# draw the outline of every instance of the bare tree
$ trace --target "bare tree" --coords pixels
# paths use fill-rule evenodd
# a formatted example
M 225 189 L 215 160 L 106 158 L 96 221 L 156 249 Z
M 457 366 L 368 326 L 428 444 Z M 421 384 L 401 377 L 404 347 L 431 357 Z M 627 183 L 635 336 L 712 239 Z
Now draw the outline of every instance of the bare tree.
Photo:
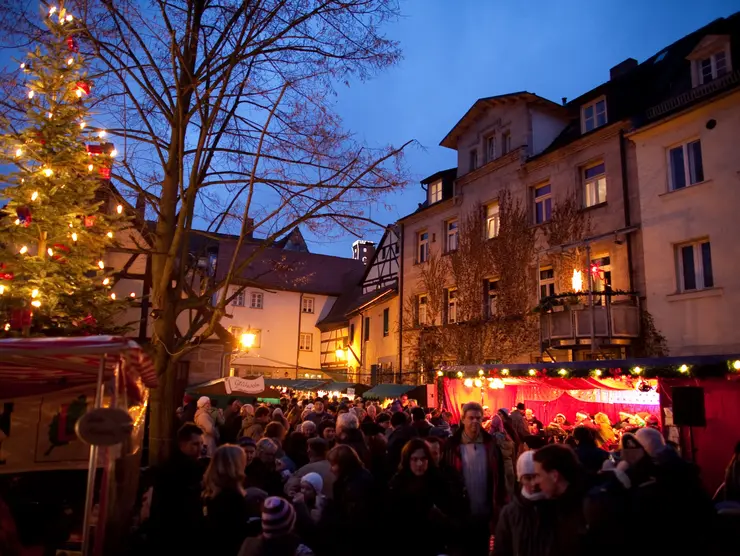
M 366 210 L 383 195 L 406 184 L 400 156 L 405 146 L 370 149 L 344 130 L 330 103 L 337 84 L 366 78 L 400 60 L 399 46 L 382 35 L 383 24 L 399 15 L 396 0 L 155 0 L 145 3 L 134 0 L 67 0 L 63 6 L 72 17 L 68 35 L 80 45 L 82 55 L 94 56 L 96 96 L 102 99 L 96 108 L 123 156 L 114 168 L 112 180 L 125 195 L 144 197 L 154 224 L 146 229 L 153 278 L 151 304 L 155 317 L 152 344 L 160 386 L 153 396 L 151 425 L 152 457 L 159 460 L 169 446 L 176 404 L 174 388 L 177 363 L 203 340 L 215 336 L 226 342 L 233 340 L 221 323 L 233 295 L 225 288 L 275 241 L 300 223 L 329 237 L 374 223 Z M 221 279 L 192 284 L 192 236 L 227 231 L 239 235 L 234 255 Z M 1 25 L 9 45 L 45 39 L 33 15 L 13 0 L 1 0 Z M 263 232 L 267 239 L 241 259 L 241 249 L 255 229 Z M 186 329 L 178 329 L 177 318 L 186 311 L 192 314 Z

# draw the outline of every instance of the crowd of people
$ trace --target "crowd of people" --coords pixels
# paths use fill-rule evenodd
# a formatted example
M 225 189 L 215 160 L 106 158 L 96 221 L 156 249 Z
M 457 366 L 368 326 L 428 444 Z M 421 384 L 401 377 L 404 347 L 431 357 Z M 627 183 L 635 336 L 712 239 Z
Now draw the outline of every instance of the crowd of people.
M 657 428 L 643 426 L 618 432 L 618 445 L 599 432 L 599 420 L 588 416 L 571 425 L 560 415 L 546 428 L 522 405 L 494 413 L 473 401 L 462 406 L 459 423 L 453 424 L 451 412 L 423 409 L 404 396 L 385 407 L 358 399 L 281 399 L 279 406 L 245 405 L 232 398 L 222 412 L 206 396 L 196 400 L 186 398 L 177 415 L 182 421 L 172 459 L 153 471 L 151 497 L 140 532 L 141 544 L 137 553 L 207 553 L 221 556 L 377 554 L 456 555 L 546 556 L 631 553 L 641 555 L 674 550 L 690 554 L 715 550 L 724 540 L 712 533 L 716 525 L 715 506 L 702 488 L 696 468 L 682 459 Z

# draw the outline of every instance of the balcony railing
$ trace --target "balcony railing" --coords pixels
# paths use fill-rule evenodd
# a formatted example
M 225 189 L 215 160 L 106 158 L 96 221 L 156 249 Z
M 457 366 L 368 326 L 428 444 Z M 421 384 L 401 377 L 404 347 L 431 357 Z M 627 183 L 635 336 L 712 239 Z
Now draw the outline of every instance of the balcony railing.
M 595 292 L 591 306 L 587 295 L 580 295 L 565 299 L 560 303 L 549 308 L 547 312 L 542 313 L 540 319 L 541 341 L 551 347 L 590 345 L 592 340 L 601 345 L 615 345 L 627 343 L 640 335 L 640 314 L 639 299 L 636 294 L 606 295 Z
M 713 80 L 705 84 L 693 88 L 686 92 L 671 98 L 659 104 L 648 109 L 647 114 L 648 119 L 652 119 L 674 110 L 693 101 L 712 94 L 729 87 L 740 83 L 740 69 Z

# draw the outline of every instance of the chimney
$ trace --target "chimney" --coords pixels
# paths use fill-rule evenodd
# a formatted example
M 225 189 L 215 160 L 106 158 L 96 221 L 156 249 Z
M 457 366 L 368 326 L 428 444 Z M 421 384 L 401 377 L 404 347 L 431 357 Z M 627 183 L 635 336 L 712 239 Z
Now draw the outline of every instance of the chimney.
M 253 239 L 254 225 L 254 220 L 251 218 L 247 218 L 245 229 L 245 232 L 244 239 Z
M 636 59 L 632 58 L 628 58 L 610 69 L 610 80 L 613 80 L 626 74 L 637 67 L 638 63 Z
M 563 97 L 561 98 L 562 102 L 562 104 L 564 107 L 567 103 L 567 97 Z
M 146 202 L 145 196 L 143 192 L 138 192 L 136 200 L 135 209 L 137 213 L 143 222 L 145 220 Z
M 365 240 L 358 240 L 353 243 L 352 247 L 353 255 L 353 259 L 362 261 L 364 265 L 368 264 L 372 258 L 375 252 L 375 246 L 374 242 Z

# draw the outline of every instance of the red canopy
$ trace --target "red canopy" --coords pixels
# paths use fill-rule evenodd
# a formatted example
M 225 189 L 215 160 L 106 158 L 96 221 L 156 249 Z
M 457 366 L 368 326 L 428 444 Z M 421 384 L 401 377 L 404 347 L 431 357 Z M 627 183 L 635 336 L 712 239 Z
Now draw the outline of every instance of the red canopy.
M 0 397 L 7 398 L 41 394 L 47 392 L 96 382 L 101 356 L 106 355 L 105 379 L 112 378 L 117 364 L 121 361 L 128 395 L 134 398 L 138 397 L 138 379 L 147 387 L 157 387 L 157 379 L 153 364 L 137 343 L 127 338 L 108 336 L 89 336 L 68 338 L 40 338 L 6 339 L 0 340 Z

